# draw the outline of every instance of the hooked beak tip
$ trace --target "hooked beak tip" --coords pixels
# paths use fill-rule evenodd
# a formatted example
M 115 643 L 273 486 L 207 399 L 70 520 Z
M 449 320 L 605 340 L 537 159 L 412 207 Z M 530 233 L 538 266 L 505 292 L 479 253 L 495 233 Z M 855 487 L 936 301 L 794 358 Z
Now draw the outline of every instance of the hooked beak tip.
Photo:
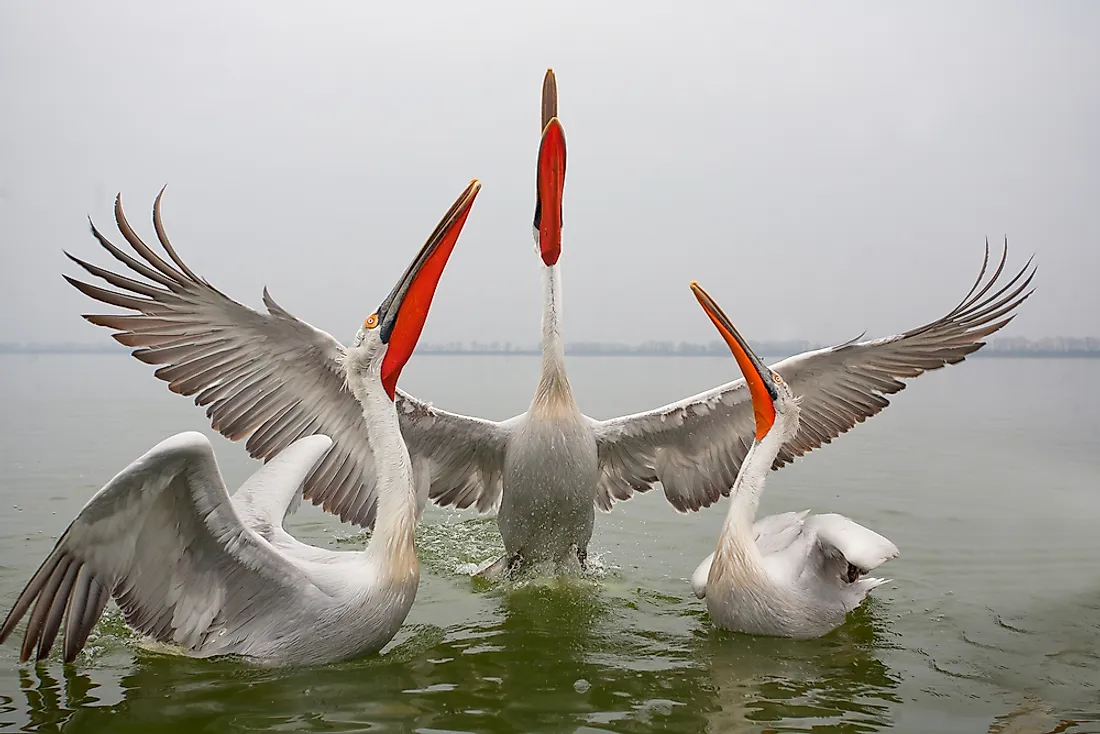
M 557 116 L 557 94 L 556 79 L 552 68 L 548 68 L 544 80 L 542 94 L 542 112 L 541 117 L 542 127 L 544 132 L 549 121 Z

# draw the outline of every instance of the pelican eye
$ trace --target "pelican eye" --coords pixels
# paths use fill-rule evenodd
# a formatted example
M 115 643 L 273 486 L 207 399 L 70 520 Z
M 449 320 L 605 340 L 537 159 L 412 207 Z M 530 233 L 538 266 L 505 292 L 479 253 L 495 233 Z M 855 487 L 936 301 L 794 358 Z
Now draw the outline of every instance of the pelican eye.
M 377 313 L 373 313 L 365 319 L 363 324 L 364 328 L 369 329 L 375 329 L 378 325 L 379 321 Z
M 781 385 L 785 383 L 781 376 L 777 373 L 773 372 L 772 374 L 774 382 Z

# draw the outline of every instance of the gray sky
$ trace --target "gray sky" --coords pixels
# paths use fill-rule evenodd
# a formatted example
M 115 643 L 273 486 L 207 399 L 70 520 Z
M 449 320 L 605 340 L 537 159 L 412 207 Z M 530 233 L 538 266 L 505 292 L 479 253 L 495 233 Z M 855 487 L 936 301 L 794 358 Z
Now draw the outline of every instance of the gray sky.
M 484 186 L 439 290 L 423 340 L 538 340 L 540 282 L 531 234 L 541 80 L 547 65 L 556 69 L 569 152 L 563 255 L 567 339 L 635 342 L 650 339 L 708 341 L 716 336 L 686 286 L 699 279 L 750 337 L 825 340 L 898 332 L 943 314 L 964 294 L 980 262 L 983 240 L 1009 238 L 1015 266 L 1037 252 L 1039 290 L 1006 335 L 1100 335 L 1100 4 L 1087 2 L 764 4 L 563 1 L 543 3 L 492 2 L 369 3 L 365 2 L 0 3 L 0 240 L 8 266 L 0 272 L 0 340 L 106 340 L 105 332 L 76 316 L 96 307 L 60 279 L 74 270 L 60 250 L 109 263 L 87 231 L 87 214 L 114 235 L 109 206 L 120 190 L 133 224 L 147 234 L 153 197 L 165 182 L 165 226 L 185 261 L 226 293 L 256 308 L 264 284 L 286 308 L 346 342 L 379 302 L 455 196 L 475 176 Z

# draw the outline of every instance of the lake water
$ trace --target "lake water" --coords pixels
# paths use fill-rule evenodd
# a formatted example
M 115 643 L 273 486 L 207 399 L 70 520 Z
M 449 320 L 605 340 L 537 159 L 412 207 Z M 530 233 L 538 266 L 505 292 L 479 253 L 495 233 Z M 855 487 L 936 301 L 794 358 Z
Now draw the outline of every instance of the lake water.
M 146 650 L 128 634 L 116 611 L 105 616 L 76 665 L 18 666 L 18 643 L 0 647 L 0 730 L 136 732 L 334 731 L 467 732 L 575 731 L 1100 732 L 1100 434 L 1094 428 L 1100 412 L 1100 360 L 976 359 L 914 380 L 883 414 L 770 478 L 761 507 L 764 512 L 806 509 L 843 512 L 896 541 L 902 556 L 882 569 L 892 579 L 838 631 L 813 642 L 757 638 L 715 631 L 687 582 L 697 563 L 713 549 L 726 503 L 690 516 L 677 515 L 656 491 L 598 515 L 592 548 L 602 570 L 590 583 L 541 583 L 508 591 L 476 584 L 455 569 L 498 553 L 501 545 L 492 520 L 430 508 L 419 533 L 423 577 L 416 603 L 400 634 L 379 657 L 314 669 L 260 670 L 229 662 L 191 661 Z M 120 355 L 0 355 L 4 439 L 0 446 L 0 602 L 3 613 L 91 493 L 134 458 L 171 433 L 197 428 L 212 436 L 202 411 L 167 388 L 120 349 Z M 737 369 L 730 358 L 571 358 L 570 375 L 583 411 L 598 418 L 649 408 L 733 378 Z M 419 356 L 405 370 L 402 387 L 449 409 L 500 419 L 525 409 L 535 383 L 539 360 L 525 357 Z M 321 545 L 356 548 L 364 536 L 310 506 L 287 525 L 297 537 Z M 234 489 L 256 466 L 239 446 L 216 437 L 215 446 L 226 479 Z

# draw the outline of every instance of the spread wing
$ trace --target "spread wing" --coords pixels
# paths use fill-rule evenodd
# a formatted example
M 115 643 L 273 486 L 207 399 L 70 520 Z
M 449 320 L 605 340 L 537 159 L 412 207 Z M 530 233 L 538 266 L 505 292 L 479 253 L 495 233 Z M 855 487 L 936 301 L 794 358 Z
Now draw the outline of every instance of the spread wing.
M 333 438 L 333 446 L 304 482 L 304 497 L 346 521 L 372 528 L 376 513 L 377 479 L 360 404 L 346 386 L 342 361 L 345 349 L 334 337 L 299 319 L 276 303 L 265 288 L 263 298 L 268 313 L 261 313 L 233 300 L 194 273 L 179 257 L 164 231 L 160 209 L 163 190 L 154 203 L 153 224 L 167 260 L 147 245 L 128 224 L 119 197 L 115 203 L 115 221 L 132 252 L 113 245 L 92 225 L 92 232 L 102 247 L 129 271 L 125 276 L 69 255 L 78 265 L 113 288 L 105 288 L 65 276 L 72 285 L 92 299 L 126 310 L 123 314 L 84 315 L 89 322 L 115 330 L 114 339 L 131 348 L 138 360 L 158 367 L 154 374 L 178 394 L 195 397 L 195 405 L 204 406 L 213 427 L 233 442 L 247 438 L 246 449 L 252 457 L 268 461 L 300 437 L 321 433 Z M 499 500 L 503 445 L 500 424 L 441 411 L 400 391 L 398 395 L 402 432 L 415 463 L 428 466 L 429 496 L 444 505 L 489 507 Z
M 431 481 L 428 497 L 437 505 L 461 508 L 475 507 L 481 513 L 498 508 L 501 497 L 505 446 L 512 425 L 518 417 L 499 422 L 466 416 L 442 410 L 399 391 L 399 411 L 402 433 L 414 461 L 428 462 Z
M 976 284 L 956 308 L 929 324 L 889 337 L 866 341 L 855 341 L 794 356 L 772 366 L 802 398 L 799 432 L 781 450 L 772 467 L 778 469 L 843 434 L 889 405 L 888 396 L 905 388 L 904 380 L 960 361 L 984 345 L 983 339 L 1008 324 L 1032 291 L 1027 290 L 1035 273 L 1030 261 L 1006 283 L 1002 283 L 1008 246 L 988 282 L 989 244 Z M 709 506 L 730 490 L 754 436 L 754 420 L 750 397 L 743 378 L 669 405 L 648 412 L 592 423 L 597 438 L 601 475 L 596 503 L 603 509 L 661 482 L 668 500 L 678 511 L 693 511 Z
M 229 498 L 208 440 L 201 433 L 182 433 L 163 441 L 117 475 L 88 502 L 22 592 L 0 629 L 0 642 L 4 642 L 34 602 L 21 651 L 21 660 L 46 658 L 63 624 L 63 660 L 72 661 L 82 648 L 110 597 L 114 597 L 131 627 L 160 641 L 197 649 L 209 640 L 237 640 L 252 633 L 255 615 L 250 609 L 286 610 L 315 588 L 310 578 L 243 522 Z M 320 435 L 290 447 L 275 474 L 268 470 L 269 488 L 296 491 L 305 475 L 328 448 L 331 441 Z

